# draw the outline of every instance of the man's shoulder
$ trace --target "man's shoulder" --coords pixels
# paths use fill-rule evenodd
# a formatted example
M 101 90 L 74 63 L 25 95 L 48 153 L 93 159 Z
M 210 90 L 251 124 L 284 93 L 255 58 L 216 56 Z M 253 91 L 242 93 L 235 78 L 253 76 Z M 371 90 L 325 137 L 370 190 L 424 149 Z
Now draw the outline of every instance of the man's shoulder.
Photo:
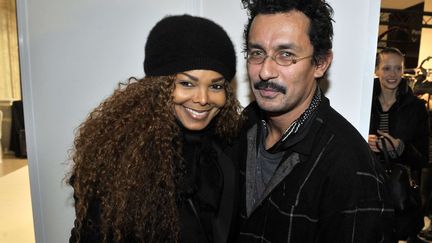
M 352 182 L 358 186 L 363 185 L 365 189 L 377 184 L 376 178 L 382 178 L 384 175 L 384 171 L 377 158 L 370 149 L 367 142 L 353 125 L 334 109 L 329 106 L 326 115 L 320 114 L 323 119 L 323 129 L 326 129 L 332 138 L 327 147 L 323 160 L 324 164 L 328 166 L 329 173 L 344 182 L 348 177 Z M 370 178 L 363 175 L 374 175 Z
M 246 119 L 246 121 L 243 128 L 248 129 L 258 122 L 261 118 L 260 119 L 261 113 L 260 115 L 261 112 L 258 104 L 254 101 L 247 106 L 245 108 L 242 113 Z
M 329 151 L 329 156 L 335 161 L 343 161 L 340 163 L 347 163 L 344 161 L 352 161 L 348 164 L 354 168 L 362 167 L 370 163 L 374 164 L 374 157 L 366 141 L 355 127 L 346 119 L 329 105 L 328 106 L 319 111 L 317 119 L 321 119 L 323 124 L 323 128 L 331 135 L 332 139 Z
M 326 130 L 327 128 L 333 135 L 334 133 L 335 138 L 343 140 L 349 144 L 353 142 L 357 142 L 361 143 L 366 144 L 366 142 L 357 129 L 343 116 L 337 111 L 333 108 L 328 103 L 322 107 L 319 112 L 317 118 L 322 120 Z
M 256 101 L 252 101 L 251 103 L 244 108 L 243 112 L 246 116 L 257 115 L 257 114 L 260 110 L 260 109 Z

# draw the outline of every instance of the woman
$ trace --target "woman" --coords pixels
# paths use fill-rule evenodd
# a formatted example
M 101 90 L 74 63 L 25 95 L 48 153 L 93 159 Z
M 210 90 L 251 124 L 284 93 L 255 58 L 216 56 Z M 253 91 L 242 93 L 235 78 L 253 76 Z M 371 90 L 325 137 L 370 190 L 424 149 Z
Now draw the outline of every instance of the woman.
M 226 32 L 214 22 L 203 18 L 183 15 L 163 18 L 151 31 L 146 42 L 144 68 L 147 77 L 139 80 L 131 78 L 127 84 L 121 86 L 108 98 L 95 109 L 80 127 L 74 143 L 72 158 L 74 163 L 69 184 L 74 188 L 76 219 L 70 242 L 227 242 L 236 212 L 236 201 L 233 196 L 236 189 L 236 168 L 227 155 L 230 143 L 241 125 L 240 107 L 229 84 L 236 72 L 236 58 L 234 48 Z
M 410 167 L 412 171 L 420 171 L 428 162 L 428 136 L 429 132 L 428 123 L 428 114 L 424 102 L 414 96 L 406 81 L 402 77 L 404 66 L 404 56 L 397 48 L 385 48 L 377 55 L 375 73 L 378 78 L 374 82 L 374 86 L 371 117 L 370 130 L 368 138 L 368 142 L 371 149 L 382 157 L 380 152 L 383 147 L 378 138 L 381 136 L 387 137 L 393 143 L 394 148 L 388 144 L 387 146 L 390 156 Z M 414 230 L 411 232 L 398 232 L 398 234 L 408 236 L 415 237 L 419 231 Z M 417 228 L 421 230 L 422 218 Z M 396 217 L 399 218 L 398 212 L 396 212 Z

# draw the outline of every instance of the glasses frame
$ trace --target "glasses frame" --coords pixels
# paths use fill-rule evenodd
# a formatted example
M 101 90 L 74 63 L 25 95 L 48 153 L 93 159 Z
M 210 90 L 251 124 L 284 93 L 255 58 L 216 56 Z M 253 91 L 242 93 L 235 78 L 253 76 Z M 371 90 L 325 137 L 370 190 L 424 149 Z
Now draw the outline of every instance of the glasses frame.
M 258 62 L 250 62 L 251 59 L 248 57 L 250 57 L 249 52 L 245 52 L 245 58 L 248 64 L 259 65 L 263 64 L 267 58 L 268 58 L 272 59 L 275 63 L 281 66 L 289 66 L 293 64 L 295 64 L 300 61 L 309 58 L 313 58 L 313 55 L 310 55 L 302 57 L 294 57 L 290 58 L 290 61 L 292 61 L 288 64 L 282 64 L 277 61 L 277 57 L 283 54 L 283 52 L 277 52 L 276 54 L 272 55 L 264 55 L 262 61 Z

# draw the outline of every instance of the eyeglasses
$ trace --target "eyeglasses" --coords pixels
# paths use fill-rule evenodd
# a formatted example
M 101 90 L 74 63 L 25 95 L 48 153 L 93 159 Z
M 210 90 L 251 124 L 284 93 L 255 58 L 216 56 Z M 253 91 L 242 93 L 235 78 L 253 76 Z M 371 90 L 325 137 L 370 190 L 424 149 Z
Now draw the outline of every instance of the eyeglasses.
M 279 65 L 282 66 L 288 66 L 292 64 L 296 64 L 298 62 L 307 58 L 310 58 L 314 56 L 312 55 L 311 55 L 303 57 L 294 57 L 290 52 L 284 51 L 277 52 L 276 54 L 272 56 L 266 55 L 263 51 L 259 50 L 253 50 L 255 51 L 250 51 L 246 52 L 245 58 L 249 64 L 263 64 L 267 57 L 271 58 L 274 61 Z

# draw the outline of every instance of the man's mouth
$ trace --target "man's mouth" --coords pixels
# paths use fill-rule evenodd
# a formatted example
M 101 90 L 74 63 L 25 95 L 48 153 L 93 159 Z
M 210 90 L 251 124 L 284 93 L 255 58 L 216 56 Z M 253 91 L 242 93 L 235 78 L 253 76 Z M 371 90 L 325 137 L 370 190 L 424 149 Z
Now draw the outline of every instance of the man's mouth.
M 286 88 L 276 83 L 267 81 L 262 81 L 262 80 L 254 84 L 254 88 L 261 91 L 265 93 L 270 92 L 279 92 L 283 94 L 286 94 Z

